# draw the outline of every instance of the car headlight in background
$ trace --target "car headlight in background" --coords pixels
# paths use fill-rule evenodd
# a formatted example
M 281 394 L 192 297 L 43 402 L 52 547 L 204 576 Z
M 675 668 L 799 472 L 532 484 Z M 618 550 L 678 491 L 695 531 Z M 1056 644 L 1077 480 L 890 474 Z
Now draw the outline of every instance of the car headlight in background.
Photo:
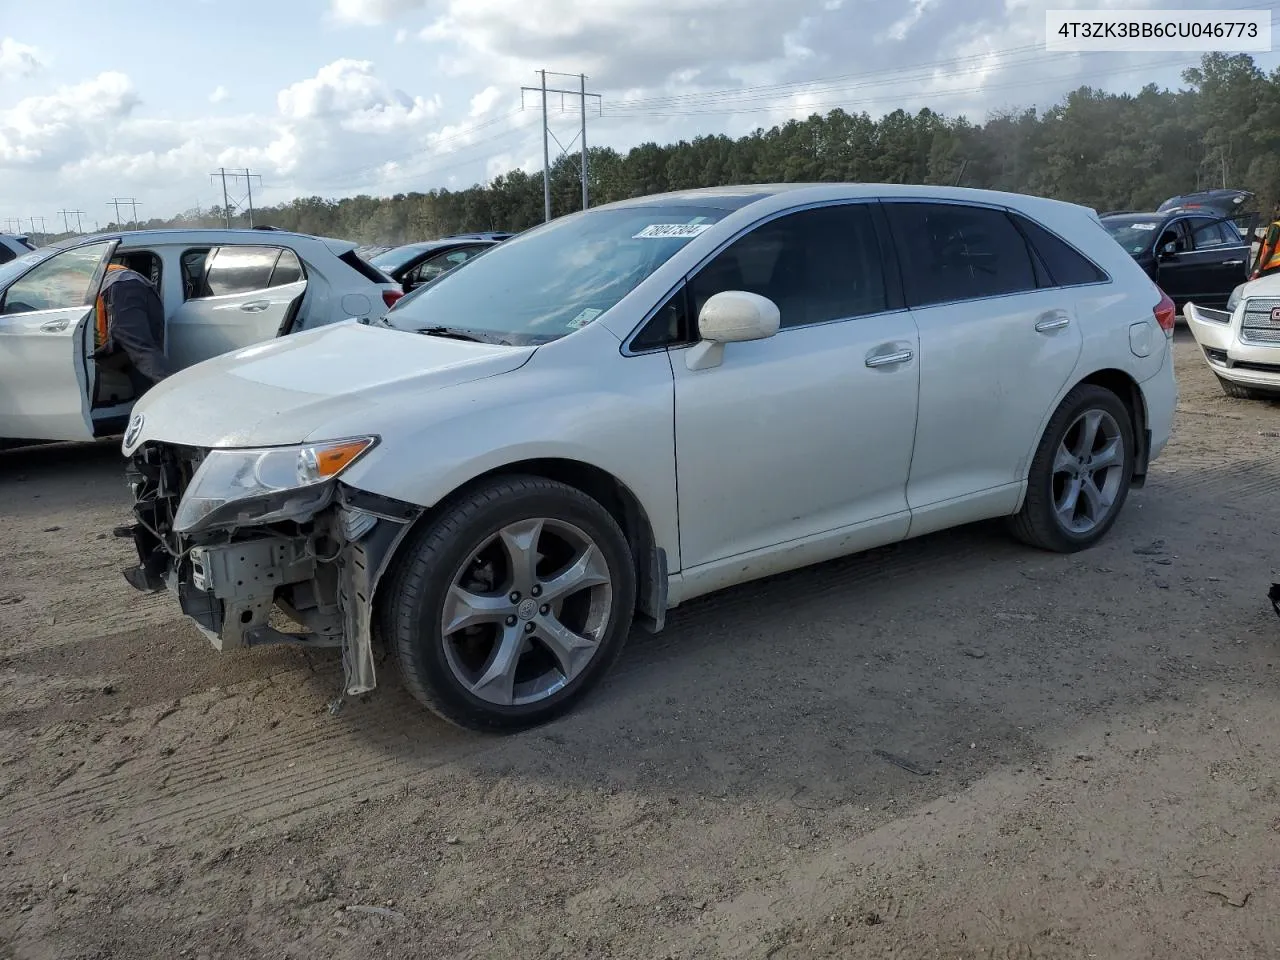
M 326 505 L 333 492 L 333 480 L 376 444 L 376 436 L 283 447 L 211 450 L 198 467 L 182 500 L 173 523 L 176 531 L 185 533 L 212 527 L 232 527 L 306 518 Z
M 1241 299 L 1244 284 L 1240 284 L 1233 289 L 1228 299 L 1225 310 L 1229 313 L 1233 313 Z

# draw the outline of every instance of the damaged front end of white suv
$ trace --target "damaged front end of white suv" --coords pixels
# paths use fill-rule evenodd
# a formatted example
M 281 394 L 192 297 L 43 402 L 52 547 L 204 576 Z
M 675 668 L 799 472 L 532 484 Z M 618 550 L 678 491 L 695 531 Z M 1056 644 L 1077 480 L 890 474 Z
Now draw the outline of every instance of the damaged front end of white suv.
M 372 651 L 372 597 L 396 547 L 422 509 L 343 485 L 340 475 L 378 444 L 373 436 L 320 443 L 246 449 L 203 449 L 151 441 L 140 444 L 130 457 L 127 475 L 134 497 L 135 523 L 116 532 L 134 540 L 140 563 L 124 571 L 126 579 L 140 591 L 170 590 L 183 611 L 220 651 L 280 643 L 343 648 L 344 695 L 358 695 L 372 690 L 376 683 Z M 130 427 L 141 433 L 141 417 Z

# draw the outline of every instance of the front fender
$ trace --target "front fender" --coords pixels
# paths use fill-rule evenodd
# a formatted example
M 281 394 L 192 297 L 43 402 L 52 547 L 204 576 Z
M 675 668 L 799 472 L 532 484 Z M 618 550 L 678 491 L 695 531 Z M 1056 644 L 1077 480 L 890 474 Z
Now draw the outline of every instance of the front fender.
M 554 459 L 581 462 L 611 475 L 631 492 L 651 523 L 656 545 L 675 561 L 678 555 L 674 442 L 674 393 L 670 364 L 665 353 L 625 358 L 617 353 L 601 359 L 594 368 L 538 360 L 541 350 L 529 364 L 511 373 L 437 392 L 419 408 L 406 396 L 390 415 L 382 408 L 375 428 L 358 415 L 327 428 L 334 436 L 378 431 L 382 442 L 343 476 L 343 482 L 356 489 L 429 508 L 479 476 L 525 460 Z

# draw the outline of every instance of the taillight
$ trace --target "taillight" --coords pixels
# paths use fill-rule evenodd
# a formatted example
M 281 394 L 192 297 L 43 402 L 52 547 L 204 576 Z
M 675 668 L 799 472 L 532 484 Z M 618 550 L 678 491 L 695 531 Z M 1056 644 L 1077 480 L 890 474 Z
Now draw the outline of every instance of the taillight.
M 1168 337 L 1173 335 L 1175 328 L 1177 312 L 1175 302 L 1161 289 L 1161 299 L 1154 309 L 1155 320 Z
M 384 289 L 382 292 L 382 297 L 385 305 L 388 309 L 392 308 L 395 304 L 403 295 L 403 291 L 393 290 L 388 290 Z

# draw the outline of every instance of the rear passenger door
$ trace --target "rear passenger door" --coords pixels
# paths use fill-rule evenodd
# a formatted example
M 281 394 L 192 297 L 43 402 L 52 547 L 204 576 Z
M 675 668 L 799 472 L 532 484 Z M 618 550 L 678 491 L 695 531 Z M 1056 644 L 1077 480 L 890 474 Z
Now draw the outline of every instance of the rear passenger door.
M 1083 343 L 1069 288 L 1055 287 L 1043 264 L 1034 260 L 1026 238 L 1004 209 L 957 203 L 884 201 L 899 255 L 905 296 L 920 333 L 919 419 L 906 494 L 912 513 L 912 535 L 1014 510 L 1021 480 L 1047 413 L 1076 367 Z
M 304 269 L 295 252 L 287 248 L 267 245 L 222 245 L 209 250 L 204 261 L 203 273 L 198 282 L 188 286 L 187 297 L 167 321 L 166 352 L 175 370 L 204 360 L 272 338 L 284 331 L 301 304 L 307 285 Z

